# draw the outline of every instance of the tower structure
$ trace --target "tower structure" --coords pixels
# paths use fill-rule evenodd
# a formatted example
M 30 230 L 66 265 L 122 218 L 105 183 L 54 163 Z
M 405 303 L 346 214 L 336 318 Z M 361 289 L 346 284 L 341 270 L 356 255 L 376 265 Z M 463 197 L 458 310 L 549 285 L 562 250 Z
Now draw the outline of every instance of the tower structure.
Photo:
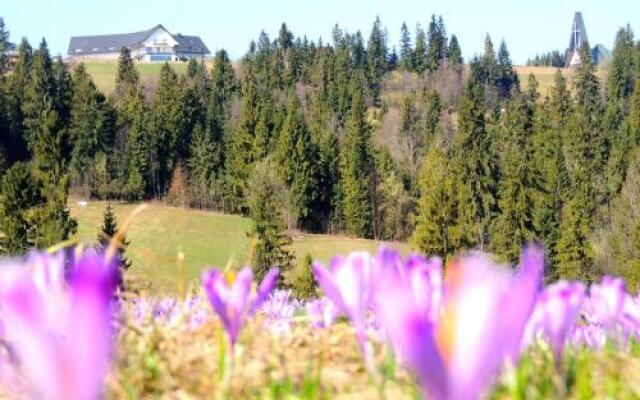
M 581 12 L 575 12 L 573 20 L 569 45 L 566 51 L 565 56 L 566 65 L 570 67 L 576 67 L 580 65 L 582 61 L 580 57 L 580 49 L 583 44 L 589 42 L 583 18 Z

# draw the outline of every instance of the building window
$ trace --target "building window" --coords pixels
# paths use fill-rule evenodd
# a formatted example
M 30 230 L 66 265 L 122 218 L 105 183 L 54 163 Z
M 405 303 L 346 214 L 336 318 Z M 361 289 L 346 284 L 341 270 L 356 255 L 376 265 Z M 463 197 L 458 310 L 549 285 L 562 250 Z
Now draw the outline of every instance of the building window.
M 93 48 L 92 49 L 93 52 L 98 52 L 99 50 L 99 48 L 95 47 Z
M 82 52 L 82 49 L 81 48 L 77 48 L 76 47 L 75 52 L 78 53 Z

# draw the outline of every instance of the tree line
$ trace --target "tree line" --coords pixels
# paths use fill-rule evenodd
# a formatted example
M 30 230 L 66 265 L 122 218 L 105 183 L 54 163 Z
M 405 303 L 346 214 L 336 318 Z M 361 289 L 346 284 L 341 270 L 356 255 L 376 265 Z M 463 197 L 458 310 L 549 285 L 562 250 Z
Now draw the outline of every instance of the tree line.
M 638 87 L 640 51 L 629 27 L 619 30 L 607 80 L 601 83 L 586 44 L 582 51 L 583 63 L 569 80 L 559 71 L 550 94 L 542 97 L 533 75 L 523 85 L 513 67 L 505 41 L 496 48 L 487 34 L 483 53 L 465 64 L 457 37 L 447 35 L 443 18 L 432 16 L 426 32 L 418 25 L 413 36 L 404 23 L 398 48 L 389 45 L 385 28 L 377 18 L 365 42 L 362 32 L 350 33 L 335 25 L 330 43 L 297 37 L 283 24 L 275 40 L 263 32 L 238 63 L 232 63 L 224 49 L 216 53 L 211 66 L 191 60 L 184 75 L 178 74 L 170 64 L 163 64 L 155 91 L 144 87 L 128 48 L 121 51 L 113 94 L 101 94 L 82 63 L 72 69 L 60 60 L 53 61 L 44 40 L 36 50 L 23 39 L 17 62 L 10 73 L 3 67 L 0 95 L 2 196 L 0 216 L 4 252 L 19 253 L 31 247 L 46 247 L 68 237 L 76 229 L 66 204 L 69 188 L 81 188 L 95 198 L 135 201 L 162 197 L 179 205 L 245 214 L 254 219 L 255 261 L 258 270 L 274 265 L 290 265 L 293 257 L 288 251 L 290 230 L 346 233 L 353 236 L 390 240 L 409 240 L 422 252 L 448 257 L 459 251 L 475 249 L 491 250 L 505 261 L 514 261 L 523 243 L 539 240 L 548 248 L 548 279 L 566 278 L 591 280 L 608 271 L 634 277 L 640 255 L 639 216 L 633 206 L 638 192 L 637 146 L 640 140 L 640 91 Z M 385 145 L 383 130 L 389 125 L 398 152 Z M 442 75 L 454 77 L 443 90 Z M 0 41 L 9 41 L 3 25 Z M 391 88 L 396 80 L 402 81 L 396 93 Z

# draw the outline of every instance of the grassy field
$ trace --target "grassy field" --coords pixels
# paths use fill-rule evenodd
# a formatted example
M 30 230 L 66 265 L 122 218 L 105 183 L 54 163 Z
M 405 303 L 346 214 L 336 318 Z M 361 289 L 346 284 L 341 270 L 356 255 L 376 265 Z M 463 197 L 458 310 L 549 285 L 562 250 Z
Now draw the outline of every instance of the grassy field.
M 176 291 L 178 285 L 177 256 L 181 250 L 185 256 L 185 277 L 188 283 L 199 279 L 202 268 L 208 266 L 224 266 L 230 263 L 236 267 L 246 264 L 249 244 L 246 232 L 250 229 L 251 221 L 244 217 L 170 207 L 160 203 L 150 203 L 147 207 L 135 220 L 127 236 L 131 243 L 128 253 L 133 262 L 131 274 L 151 283 L 153 291 L 163 293 Z M 314 235 L 304 234 L 293 239 L 293 250 L 300 259 L 308 252 L 315 259 L 325 262 L 335 255 L 355 250 L 376 251 L 381 243 L 375 241 L 328 235 Z M 76 201 L 71 201 L 72 214 L 78 221 L 78 238 L 83 241 L 94 242 L 101 223 L 105 202 L 92 201 L 85 207 L 78 206 Z M 125 204 L 114 204 L 115 213 L 120 223 L 135 209 L 137 205 Z M 392 244 L 405 252 L 409 251 L 408 244 Z
M 92 77 L 95 83 L 100 90 L 107 95 L 113 91 L 115 86 L 115 80 L 117 68 L 117 63 L 113 61 L 86 61 L 84 63 L 88 72 Z M 157 80 L 163 63 L 137 63 L 137 67 L 143 84 L 148 87 Z M 174 69 L 178 74 L 182 74 L 186 73 L 187 63 L 181 62 L 170 63 Z
M 528 85 L 528 79 L 530 74 L 534 74 L 539 85 L 538 89 L 542 97 L 550 94 L 550 90 L 553 85 L 556 68 L 552 67 L 542 67 L 520 66 L 516 66 L 515 69 L 518 75 L 523 89 L 525 89 Z M 570 84 L 571 78 L 571 71 L 568 69 L 561 69 L 563 74 Z

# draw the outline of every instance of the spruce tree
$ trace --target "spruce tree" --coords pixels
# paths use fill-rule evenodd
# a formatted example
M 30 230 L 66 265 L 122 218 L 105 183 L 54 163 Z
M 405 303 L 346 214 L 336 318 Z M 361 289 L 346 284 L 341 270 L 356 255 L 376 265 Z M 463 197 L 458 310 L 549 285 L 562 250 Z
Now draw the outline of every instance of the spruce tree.
M 27 252 L 34 244 L 29 240 L 35 229 L 33 218 L 34 208 L 40 205 L 44 200 L 41 196 L 41 192 L 37 182 L 34 178 L 29 164 L 21 162 L 16 162 L 7 170 L 2 179 L 0 203 L 0 229 L 3 235 L 0 245 L 0 251 L 5 254 L 22 254 Z
M 628 100 L 633 90 L 635 82 L 635 72 L 634 70 L 636 61 L 635 52 L 634 36 L 629 25 L 625 28 L 621 28 L 617 33 L 612 57 L 608 71 L 607 84 L 606 90 L 608 100 Z
M 408 71 L 412 71 L 414 66 L 414 54 L 412 46 L 410 33 L 407 26 L 405 22 L 403 22 L 401 29 L 400 54 L 399 60 L 401 67 Z
M 62 122 L 50 99 L 45 98 L 44 108 L 38 121 L 33 125 L 38 127 L 30 143 L 30 149 L 33 155 L 34 175 L 40 186 L 41 196 L 45 201 L 34 213 L 34 218 L 37 228 L 33 233 L 32 239 L 36 248 L 46 248 L 67 239 L 75 232 L 77 225 L 75 220 L 71 217 L 67 204 L 67 200 L 69 188 L 69 177 L 64 155 L 64 145 L 66 138 L 66 127 L 62 125 Z
M 427 67 L 427 53 L 428 49 L 427 44 L 427 37 L 422 27 L 418 24 L 416 28 L 416 41 L 414 61 L 414 68 L 415 72 L 421 74 L 426 71 Z
M 472 198 L 467 185 L 463 183 L 455 172 L 446 153 L 438 147 L 434 147 L 425 158 L 419 185 L 420 189 L 420 196 L 417 207 L 416 226 L 411 239 L 412 245 L 421 252 L 428 255 L 441 256 L 446 260 L 455 254 L 473 247 L 477 240 L 474 233 L 472 209 L 468 205 Z
M 355 77 L 352 81 L 350 90 L 352 99 L 352 103 L 345 129 L 343 141 L 341 148 L 341 171 L 342 209 L 344 214 L 346 231 L 350 234 L 363 237 L 371 237 L 373 233 L 371 220 L 373 207 L 371 197 L 372 192 L 373 160 L 373 153 L 371 149 L 371 129 L 365 117 L 364 91 L 361 83 L 362 79 Z
M 590 56 L 590 49 L 586 43 L 581 47 L 581 55 L 582 63 L 577 72 L 574 85 L 576 94 L 575 109 L 570 118 L 567 141 L 567 163 L 570 167 L 569 171 L 575 193 L 580 192 L 583 201 L 576 203 L 588 206 L 587 214 L 591 215 L 595 210 L 598 192 L 602 187 L 596 190 L 595 184 L 608 158 L 608 142 L 600 127 L 602 115 L 598 80 Z
M 408 163 L 409 171 L 412 178 L 416 177 L 420 158 L 421 158 L 426 138 L 425 133 L 420 129 L 419 118 L 419 114 L 416 105 L 416 98 L 414 93 L 406 96 L 402 102 L 401 109 L 399 137 L 403 145 Z
M 30 78 L 33 58 L 32 49 L 27 40 L 23 39 L 18 49 L 18 57 L 12 72 L 7 78 L 7 111 L 9 139 L 9 145 L 7 149 L 9 157 L 9 163 L 19 160 L 28 160 L 27 137 L 25 130 L 24 121 L 23 105 L 26 97 L 27 84 Z
M 559 237 L 556 250 L 557 256 L 557 277 L 561 279 L 590 281 L 594 281 L 594 252 L 589 239 L 590 228 L 589 223 L 591 217 L 588 212 L 589 208 L 590 199 L 585 198 L 584 193 L 577 193 L 574 197 L 565 204 L 563 208 L 559 231 Z
M 258 121 L 258 106 L 259 100 L 257 84 L 251 61 L 244 60 L 245 71 L 242 81 L 241 97 L 242 101 L 242 110 L 240 119 L 237 129 L 227 140 L 225 145 L 226 149 L 225 168 L 226 173 L 225 180 L 225 192 L 226 202 L 232 211 L 241 212 L 247 212 L 247 205 L 244 199 L 246 191 L 247 180 L 250 174 L 254 158 L 254 139 Z
M 189 171 L 189 178 L 190 186 L 194 196 L 194 200 L 200 208 L 206 208 L 213 205 L 213 196 L 215 191 L 218 191 L 217 195 L 220 195 L 218 186 L 216 188 L 216 167 L 220 164 L 217 158 L 220 153 L 219 149 L 220 143 L 215 142 L 212 134 L 201 125 L 197 125 L 194 131 L 190 148 L 190 157 L 187 163 Z
M 187 90 L 179 85 L 177 75 L 169 63 L 164 63 L 161 68 L 159 82 L 151 115 L 151 124 L 149 131 L 150 158 L 149 162 L 153 193 L 158 197 L 162 197 L 167 192 L 173 169 L 177 161 L 179 136 L 184 133 L 181 129 L 181 114 L 185 105 L 182 101 L 181 90 Z
M 488 228 L 495 215 L 496 207 L 496 193 L 497 167 L 492 148 L 492 139 L 487 129 L 485 117 L 486 109 L 484 103 L 484 87 L 473 74 L 478 74 L 472 70 L 472 75 L 469 79 L 463 91 L 458 114 L 458 131 L 454 139 L 454 169 L 462 181 L 468 188 L 471 198 L 469 206 L 472 210 L 473 220 L 475 227 L 474 243 L 477 243 L 482 249 L 488 242 Z
M 456 35 L 452 35 L 449 43 L 448 50 L 448 54 L 447 56 L 449 60 L 449 64 L 455 66 L 463 64 L 462 52 Z
M 286 223 L 284 219 L 283 209 L 287 205 L 283 204 L 286 189 L 284 183 L 275 175 L 275 166 L 268 158 L 257 163 L 251 175 L 249 182 L 250 193 L 249 198 L 250 217 L 254 221 L 249 235 L 253 248 L 251 265 L 256 279 L 260 281 L 271 267 L 279 267 L 282 274 L 292 270 L 294 255 L 290 250 L 291 240 L 286 230 Z
M 43 39 L 38 50 L 34 52 L 29 73 L 24 91 L 24 97 L 21 105 L 24 118 L 25 135 L 31 152 L 33 152 L 33 147 L 34 143 L 37 139 L 37 134 L 42 128 L 42 114 L 45 108 L 45 101 L 51 102 L 55 100 L 55 83 L 53 73 L 53 67 L 46 41 Z
M 379 17 L 376 17 L 369 39 L 366 53 L 367 55 L 368 80 L 375 104 L 379 103 L 380 87 L 384 73 L 388 70 L 387 57 L 388 52 L 386 35 Z
M 276 159 L 278 163 L 278 171 L 282 180 L 291 188 L 294 202 L 299 220 L 300 227 L 311 230 L 318 231 L 321 221 L 314 219 L 318 216 L 317 210 L 319 199 L 319 193 L 318 176 L 319 170 L 317 149 L 311 135 L 307 125 L 303 117 L 300 103 L 295 92 L 290 92 L 285 122 L 279 137 L 276 149 Z
M 559 238 L 559 229 L 563 205 L 570 191 L 571 184 L 564 154 L 565 152 L 564 139 L 566 135 L 567 120 L 572 108 L 572 100 L 566 85 L 566 80 L 558 69 L 555 75 L 555 83 L 551 90 L 551 96 L 538 111 L 535 120 L 535 132 L 534 141 L 536 156 L 536 169 L 540 171 L 541 181 L 540 189 L 535 208 L 535 226 L 547 251 L 547 262 L 546 275 L 548 280 L 558 279 L 557 272 L 558 260 L 557 245 Z
M 440 66 L 441 62 L 445 59 L 447 52 L 447 44 L 446 33 L 444 30 L 444 25 L 441 16 L 437 22 L 434 14 L 432 15 L 428 30 L 428 49 L 427 54 L 426 69 L 432 72 L 437 70 Z
M 498 74 L 496 84 L 500 99 L 507 99 L 519 91 L 519 87 L 518 76 L 514 70 L 508 49 L 505 41 L 503 40 L 500 45 L 500 46 L 497 58 L 497 68 Z
M 89 183 L 90 176 L 89 172 L 98 152 L 105 152 L 112 139 L 114 133 L 104 96 L 99 92 L 90 76 L 87 72 L 84 64 L 80 64 L 75 69 L 72 80 L 73 86 L 70 115 L 69 136 L 72 146 L 70 166 L 71 173 L 77 184 L 84 185 Z
M 97 236 L 97 247 L 99 251 L 104 252 L 109 246 L 119 230 L 116 216 L 115 216 L 111 202 L 108 202 L 103 215 L 103 224 Z M 116 243 L 117 249 L 117 257 L 116 262 L 121 273 L 128 269 L 131 265 L 131 261 L 126 257 L 125 253 L 130 243 L 123 234 L 118 238 L 120 242 Z
M 536 169 L 533 142 L 534 115 L 536 96 L 527 96 L 523 94 L 514 99 L 508 104 L 501 134 L 503 139 L 502 153 L 502 159 L 500 168 L 501 174 L 498 186 L 498 203 L 499 213 L 494 222 L 491 237 L 492 247 L 496 253 L 509 262 L 517 261 L 522 247 L 527 244 L 539 238 L 535 223 L 535 204 L 540 186 L 539 175 Z M 535 81 L 531 84 L 535 89 Z
M 9 48 L 10 44 L 9 40 L 10 38 L 10 32 L 6 28 L 4 20 L 1 16 L 0 19 L 0 75 L 3 75 L 6 71 L 7 67 L 7 63 L 6 52 Z

